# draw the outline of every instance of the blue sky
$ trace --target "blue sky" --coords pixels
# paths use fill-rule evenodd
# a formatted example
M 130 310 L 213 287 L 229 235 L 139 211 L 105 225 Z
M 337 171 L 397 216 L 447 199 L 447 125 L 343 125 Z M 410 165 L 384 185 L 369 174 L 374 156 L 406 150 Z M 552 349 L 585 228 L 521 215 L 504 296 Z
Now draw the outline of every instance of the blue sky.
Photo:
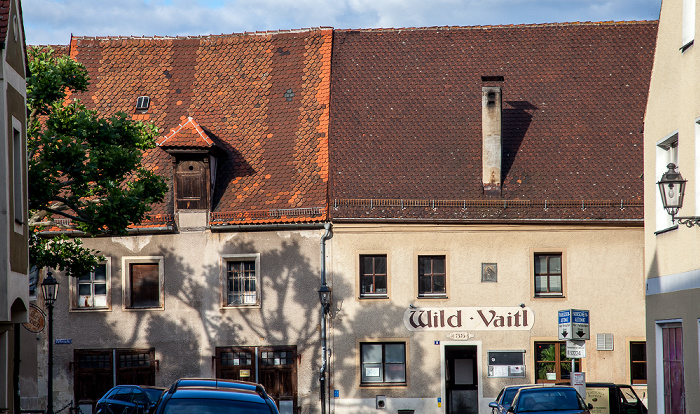
M 331 27 L 339 29 L 358 28 L 487 25 L 587 21 L 657 20 L 662 0 L 22 0 L 27 45 L 69 44 L 71 34 L 78 36 L 170 36 L 197 35 L 295 29 L 314 27 Z

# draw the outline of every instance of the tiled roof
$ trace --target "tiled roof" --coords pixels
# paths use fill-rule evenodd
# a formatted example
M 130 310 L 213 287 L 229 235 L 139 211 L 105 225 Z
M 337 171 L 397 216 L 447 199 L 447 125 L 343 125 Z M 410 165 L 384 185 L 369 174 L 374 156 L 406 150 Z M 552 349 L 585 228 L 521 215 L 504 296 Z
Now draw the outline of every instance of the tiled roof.
M 332 219 L 414 219 L 496 221 L 523 220 L 609 220 L 642 223 L 643 180 L 642 127 L 658 22 L 607 22 L 500 26 L 361 30 L 334 31 L 330 139 L 330 214 Z M 502 197 L 484 196 L 482 186 L 481 76 L 502 76 L 503 124 Z
M 71 55 L 87 67 L 91 80 L 88 92 L 71 96 L 81 99 L 88 107 L 106 115 L 121 111 L 131 114 L 134 119 L 153 121 L 161 130 L 160 146 L 145 154 L 146 167 L 171 179 L 171 160 L 162 147 L 182 145 L 195 147 L 216 144 L 227 154 L 218 159 L 212 213 L 214 224 L 274 223 L 322 221 L 326 218 L 328 166 L 328 128 L 332 29 L 306 29 L 297 31 L 172 38 L 72 38 Z M 154 206 L 153 214 L 167 215 L 173 212 L 172 190 L 163 204 Z M 149 96 L 150 105 L 147 111 L 135 110 L 138 96 Z
M 0 0 L 0 44 L 4 45 L 6 38 L 9 25 L 9 21 L 12 1 L 10 0 Z

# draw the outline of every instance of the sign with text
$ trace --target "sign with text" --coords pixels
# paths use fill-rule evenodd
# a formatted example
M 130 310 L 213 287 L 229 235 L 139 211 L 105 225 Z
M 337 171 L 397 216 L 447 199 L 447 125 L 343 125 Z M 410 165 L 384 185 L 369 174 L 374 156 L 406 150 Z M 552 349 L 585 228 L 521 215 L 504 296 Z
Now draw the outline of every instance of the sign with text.
M 586 358 L 586 342 L 582 340 L 581 341 L 567 340 L 566 343 L 566 358 Z
M 452 307 L 448 308 L 410 308 L 405 311 L 403 319 L 406 329 L 410 331 L 463 330 L 529 330 L 533 328 L 535 317 L 534 312 L 528 307 Z
M 589 311 L 585 310 L 567 309 L 569 310 L 560 310 L 558 313 L 558 336 L 559 340 L 590 340 L 590 334 Z

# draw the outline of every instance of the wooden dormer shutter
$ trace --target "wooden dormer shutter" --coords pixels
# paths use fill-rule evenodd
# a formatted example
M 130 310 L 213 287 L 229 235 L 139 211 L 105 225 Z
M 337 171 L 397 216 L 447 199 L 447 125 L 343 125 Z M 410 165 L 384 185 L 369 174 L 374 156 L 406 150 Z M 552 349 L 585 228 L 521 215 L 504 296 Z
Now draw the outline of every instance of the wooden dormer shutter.
M 207 172 L 207 166 L 203 161 L 191 160 L 181 160 L 177 162 L 175 173 L 175 189 L 177 208 L 181 210 L 184 209 L 208 209 Z

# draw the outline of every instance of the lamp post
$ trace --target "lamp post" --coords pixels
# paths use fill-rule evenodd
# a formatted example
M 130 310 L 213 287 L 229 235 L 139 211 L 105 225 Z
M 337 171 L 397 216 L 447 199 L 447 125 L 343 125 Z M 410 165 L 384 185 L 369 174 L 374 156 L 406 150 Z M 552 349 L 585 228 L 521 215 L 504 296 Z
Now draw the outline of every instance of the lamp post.
M 663 174 L 661 178 L 657 183 L 660 192 L 662 204 L 668 213 L 672 217 L 672 221 L 678 221 L 679 224 L 685 225 L 690 228 L 696 225 L 700 226 L 700 216 L 675 217 L 683 205 L 685 188 L 687 181 L 682 176 L 673 162 L 667 165 L 668 171 Z
M 49 338 L 48 349 L 48 389 L 47 414 L 53 414 L 53 341 L 53 305 L 57 298 L 59 283 L 52 276 L 50 270 L 41 285 L 42 292 L 48 312 L 49 321 L 48 326 L 48 334 Z
M 326 315 L 330 312 L 331 298 L 331 289 L 326 285 L 324 280 L 318 291 L 320 302 L 322 306 L 321 323 L 321 334 L 322 356 L 322 365 L 320 373 L 320 384 L 321 394 L 322 414 L 326 414 L 326 396 L 325 392 L 326 388 L 327 354 L 326 323 Z

